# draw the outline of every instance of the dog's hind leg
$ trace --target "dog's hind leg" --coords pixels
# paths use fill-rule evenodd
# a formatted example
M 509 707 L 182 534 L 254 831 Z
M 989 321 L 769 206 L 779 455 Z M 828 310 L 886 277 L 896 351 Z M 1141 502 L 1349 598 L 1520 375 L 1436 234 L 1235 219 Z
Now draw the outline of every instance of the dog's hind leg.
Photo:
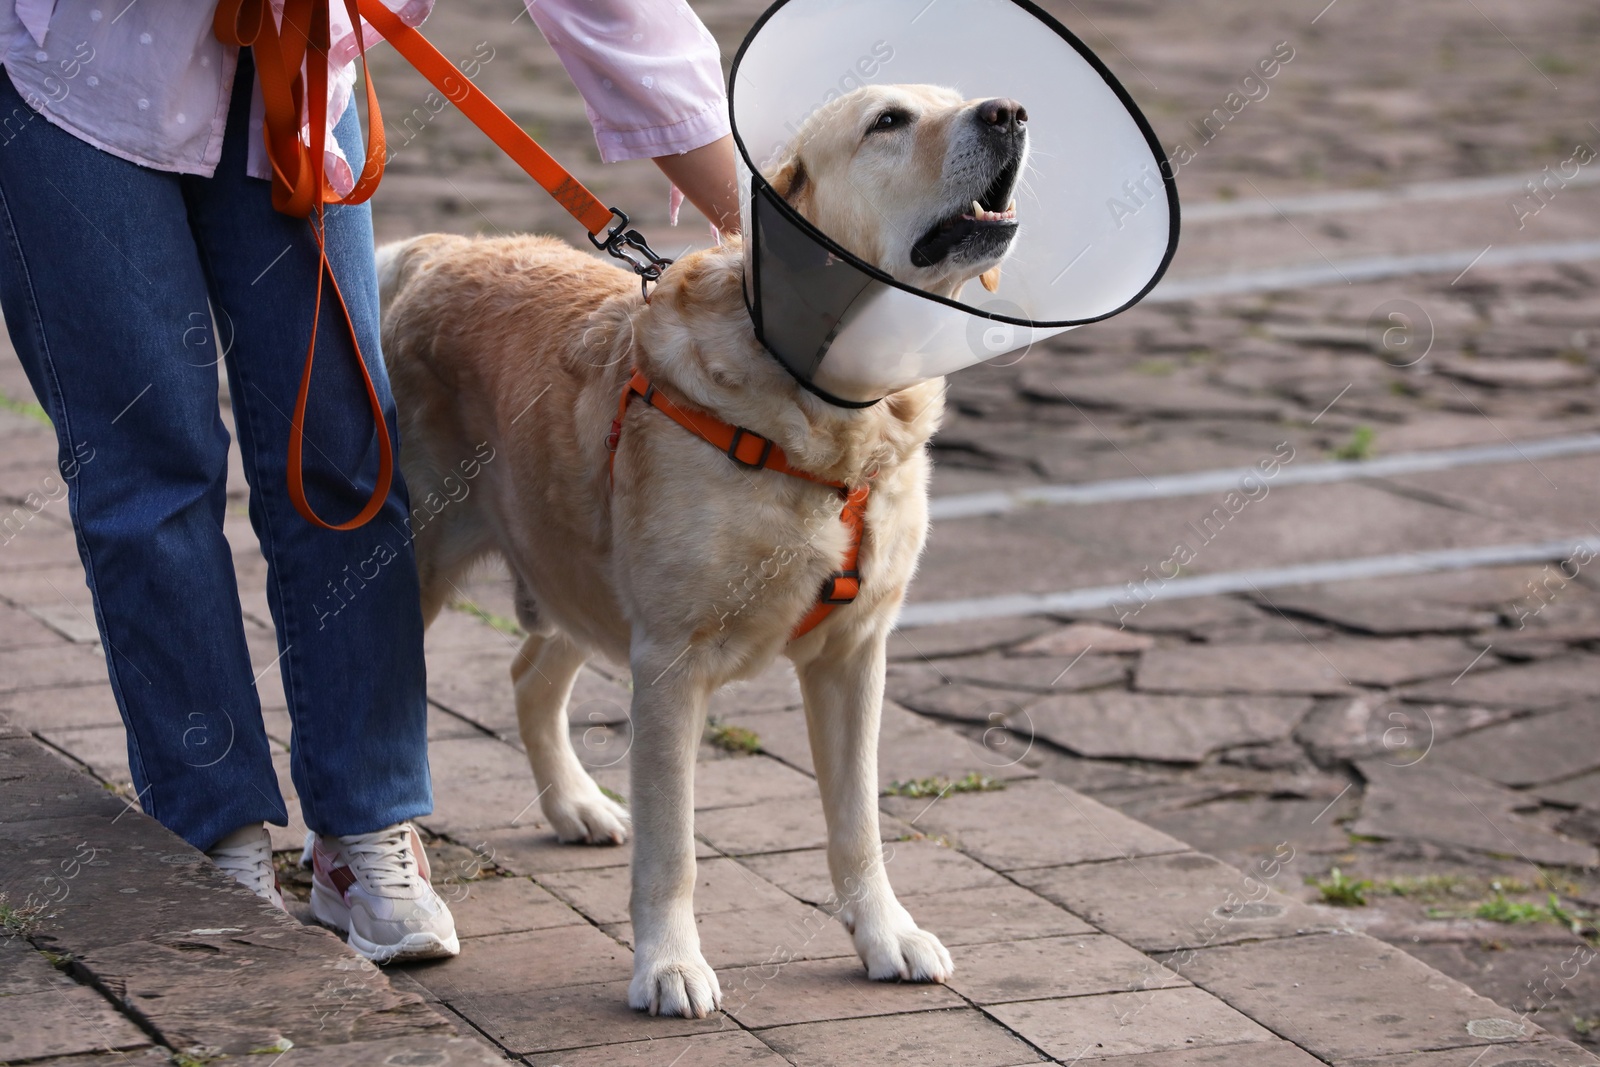
M 657 650 L 653 643 L 635 638 L 632 659 L 634 686 L 632 714 L 634 744 L 630 752 L 630 790 L 636 819 L 630 910 L 634 934 L 634 971 L 627 998 L 631 1007 L 654 1014 L 702 1018 L 721 1005 L 721 991 L 714 971 L 704 959 L 693 909 L 696 866 L 693 827 L 693 778 L 696 757 L 707 714 L 709 687 L 677 653 Z
M 539 790 L 541 809 L 561 841 L 597 844 L 620 844 L 628 838 L 629 818 L 627 810 L 604 794 L 575 755 L 568 726 L 567 703 L 587 655 L 558 631 L 548 636 L 533 634 L 526 639 L 511 668 L 519 729 Z
M 872 979 L 944 982 L 954 971 L 950 955 L 936 936 L 919 928 L 905 908 L 896 899 L 887 877 L 879 831 L 877 749 L 885 675 L 885 635 L 881 632 L 850 644 L 846 634 L 830 635 L 829 643 L 809 661 L 796 664 L 803 696 L 813 761 L 822 797 L 828 834 L 828 864 L 841 917 Z

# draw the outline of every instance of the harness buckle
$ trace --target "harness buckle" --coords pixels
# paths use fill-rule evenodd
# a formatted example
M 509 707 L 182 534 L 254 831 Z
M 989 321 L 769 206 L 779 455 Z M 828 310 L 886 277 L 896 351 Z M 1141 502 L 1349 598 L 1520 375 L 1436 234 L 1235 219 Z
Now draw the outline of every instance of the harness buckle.
M 650 246 L 646 238 L 637 229 L 628 229 L 629 215 L 617 208 L 611 206 L 610 210 L 617 222 L 603 232 L 603 239 L 589 233 L 590 242 L 598 249 L 628 264 L 641 280 L 641 291 L 648 298 L 648 284 L 658 281 L 664 270 L 674 261 L 657 253 Z
M 748 469 L 764 469 L 774 446 L 772 441 L 751 432 L 741 427 L 734 427 L 734 434 L 725 454 L 737 464 Z M 739 446 L 746 437 L 761 441 L 762 448 L 758 458 L 753 462 L 745 460 L 738 454 Z
M 860 589 L 860 577 L 859 570 L 853 569 L 833 573 L 824 580 L 818 602 L 833 605 L 842 605 L 851 603 L 858 596 Z

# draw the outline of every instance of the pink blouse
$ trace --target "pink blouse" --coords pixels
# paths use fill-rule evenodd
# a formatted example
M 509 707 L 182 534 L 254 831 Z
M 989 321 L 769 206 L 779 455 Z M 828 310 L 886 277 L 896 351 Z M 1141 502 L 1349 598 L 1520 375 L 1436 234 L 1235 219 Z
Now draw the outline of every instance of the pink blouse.
M 0 60 L 21 96 L 49 121 L 113 155 L 159 170 L 210 176 L 219 160 L 238 51 L 224 46 L 211 34 L 212 4 L 177 0 L 128 4 L 120 0 L 0 0 Z M 605 162 L 680 153 L 718 140 L 730 130 L 717 44 L 684 0 L 524 0 L 528 10 L 582 94 Z M 342 3 L 333 2 L 329 127 L 349 105 L 357 72 L 355 36 Z M 248 173 L 261 178 L 271 177 L 260 135 L 261 97 L 255 89 Z M 383 0 L 407 25 L 418 25 L 430 14 L 434 0 Z M 355 177 L 330 135 L 327 174 L 337 190 L 347 191 Z M 0 116 L 0 145 L 13 135 L 19 116 Z M 381 38 L 365 23 L 362 32 L 369 45 Z

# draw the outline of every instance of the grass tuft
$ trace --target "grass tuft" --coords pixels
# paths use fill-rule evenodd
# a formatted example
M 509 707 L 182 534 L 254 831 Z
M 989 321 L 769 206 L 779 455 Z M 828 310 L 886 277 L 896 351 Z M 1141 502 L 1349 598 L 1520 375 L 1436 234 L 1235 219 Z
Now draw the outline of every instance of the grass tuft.
M 36 927 L 40 919 L 42 909 L 36 905 L 14 906 L 9 903 L 5 894 L 0 892 L 0 934 L 7 936 L 25 936 Z
M 1398 897 L 1427 901 L 1470 898 L 1478 893 L 1472 881 L 1459 875 L 1427 875 L 1418 877 L 1397 877 L 1380 880 L 1375 887 L 1376 891 Z
M 18 400 L 0 391 L 0 410 L 8 411 L 34 420 L 48 426 L 53 425 L 47 413 L 37 402 Z
M 527 636 L 525 632 L 515 620 L 490 612 L 468 599 L 463 599 L 450 604 L 452 609 L 474 617 L 500 632 L 515 637 Z
M 882 795 L 916 798 L 929 797 L 959 793 L 996 791 L 1005 789 L 1005 783 L 977 772 L 972 772 L 954 781 L 937 776 L 907 781 L 893 781 L 883 791 Z
M 738 726 L 712 720 L 707 727 L 707 739 L 715 746 L 729 752 L 744 754 L 756 754 L 761 750 L 760 738 L 754 731 Z
M 1332 458 L 1343 461 L 1362 461 L 1372 458 L 1374 450 L 1375 431 L 1370 425 L 1360 424 L 1353 429 L 1349 440 L 1331 451 Z
M 1562 904 L 1556 892 L 1547 892 L 1544 902 L 1515 900 L 1508 897 L 1507 892 L 1527 892 L 1530 888 L 1515 879 L 1491 883 L 1492 895 L 1464 912 L 1439 908 L 1429 908 L 1427 913 L 1430 918 L 1441 919 L 1473 918 L 1510 925 L 1547 922 L 1562 926 L 1578 936 L 1593 937 L 1595 929 L 1591 922 L 1594 916 L 1586 912 L 1570 910 Z
M 1366 879 L 1354 880 L 1345 875 L 1339 867 L 1333 867 L 1325 879 L 1307 879 L 1308 884 L 1314 885 L 1320 891 L 1322 902 L 1330 905 L 1344 907 L 1361 907 L 1367 904 L 1366 894 L 1374 888 L 1373 882 Z

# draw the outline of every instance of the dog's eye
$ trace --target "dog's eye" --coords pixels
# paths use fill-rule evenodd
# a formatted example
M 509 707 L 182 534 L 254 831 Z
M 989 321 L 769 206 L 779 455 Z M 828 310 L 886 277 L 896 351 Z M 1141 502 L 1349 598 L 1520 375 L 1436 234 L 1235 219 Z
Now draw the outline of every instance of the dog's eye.
M 891 109 L 880 114 L 866 132 L 870 133 L 901 128 L 910 124 L 911 120 L 910 114 L 904 111 Z

